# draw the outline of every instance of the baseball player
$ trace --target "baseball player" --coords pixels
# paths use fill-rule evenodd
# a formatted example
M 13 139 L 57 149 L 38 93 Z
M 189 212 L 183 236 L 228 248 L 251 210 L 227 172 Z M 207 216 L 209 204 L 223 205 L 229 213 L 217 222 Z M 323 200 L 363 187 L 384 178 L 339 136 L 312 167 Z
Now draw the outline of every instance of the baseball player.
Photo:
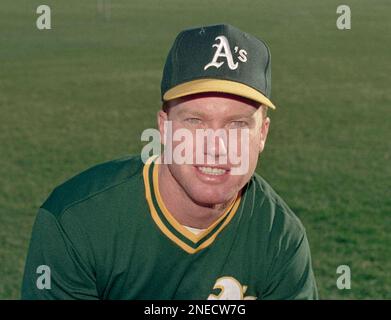
M 264 42 L 230 25 L 222 24 L 184 30 L 177 36 L 165 63 L 161 85 L 163 108 L 158 112 L 157 119 L 163 145 L 171 141 L 174 148 L 180 143 L 167 133 L 165 123 L 171 120 L 173 132 L 184 129 L 192 133 L 208 129 L 249 133 L 241 153 L 242 159 L 247 159 L 248 168 L 239 174 L 232 174 L 238 165 L 229 159 L 222 164 L 210 164 L 209 158 L 227 158 L 228 151 L 222 139 L 202 150 L 204 163 L 180 163 L 164 161 L 167 153 L 150 157 L 145 163 L 139 154 L 97 165 L 75 176 L 56 188 L 39 209 L 34 226 L 26 263 L 22 289 L 22 299 L 210 299 L 214 300 L 247 299 L 318 299 L 317 288 L 311 264 L 310 250 L 304 227 L 287 205 L 255 170 L 260 153 L 264 150 L 270 122 L 266 110 L 276 108 L 270 100 L 271 86 L 271 58 L 269 49 Z

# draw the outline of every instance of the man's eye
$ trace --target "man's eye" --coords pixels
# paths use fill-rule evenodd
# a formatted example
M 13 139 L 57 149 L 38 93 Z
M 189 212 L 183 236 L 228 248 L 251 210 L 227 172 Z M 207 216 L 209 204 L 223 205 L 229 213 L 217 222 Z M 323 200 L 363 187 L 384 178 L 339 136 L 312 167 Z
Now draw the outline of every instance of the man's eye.
M 228 125 L 232 128 L 241 128 L 249 126 L 247 125 L 249 124 L 245 121 L 233 121 Z
M 201 119 L 197 118 L 188 118 L 184 120 L 186 121 L 184 122 L 186 122 L 193 125 L 198 125 L 202 123 Z

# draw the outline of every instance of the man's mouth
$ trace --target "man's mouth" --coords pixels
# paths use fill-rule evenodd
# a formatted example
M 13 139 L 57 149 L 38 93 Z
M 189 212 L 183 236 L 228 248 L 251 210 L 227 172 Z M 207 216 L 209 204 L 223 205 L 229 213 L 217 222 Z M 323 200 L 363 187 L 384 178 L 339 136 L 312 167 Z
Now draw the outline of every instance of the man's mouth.
M 214 167 L 202 166 L 196 166 L 197 170 L 198 170 L 204 174 L 212 175 L 217 176 L 226 174 L 229 170 L 221 168 Z

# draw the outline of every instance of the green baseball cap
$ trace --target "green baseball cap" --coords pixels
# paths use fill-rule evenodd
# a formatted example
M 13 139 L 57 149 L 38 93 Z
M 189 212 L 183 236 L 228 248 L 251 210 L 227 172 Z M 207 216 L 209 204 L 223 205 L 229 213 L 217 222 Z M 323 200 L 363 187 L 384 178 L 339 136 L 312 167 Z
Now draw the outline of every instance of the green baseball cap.
M 275 110 L 274 104 L 270 101 L 271 89 L 271 57 L 269 48 L 263 41 L 228 24 L 220 24 L 188 29 L 181 32 L 176 38 L 165 63 L 161 85 L 161 97 L 163 101 L 167 101 L 192 94 L 210 92 L 219 92 L 228 93 L 244 97 L 258 102 Z

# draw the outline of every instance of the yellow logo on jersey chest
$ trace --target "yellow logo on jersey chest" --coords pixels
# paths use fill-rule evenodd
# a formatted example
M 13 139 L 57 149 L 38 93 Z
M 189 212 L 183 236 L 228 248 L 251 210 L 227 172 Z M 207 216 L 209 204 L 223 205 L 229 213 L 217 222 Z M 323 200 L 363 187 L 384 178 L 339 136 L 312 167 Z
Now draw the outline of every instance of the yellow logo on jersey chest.
M 208 296 L 208 300 L 256 300 L 256 297 L 252 296 L 245 296 L 248 286 L 242 286 L 239 281 L 232 277 L 228 276 L 225 276 L 218 279 L 217 280 L 213 288 L 214 289 L 221 289 L 220 293 L 217 295 L 211 294 Z

